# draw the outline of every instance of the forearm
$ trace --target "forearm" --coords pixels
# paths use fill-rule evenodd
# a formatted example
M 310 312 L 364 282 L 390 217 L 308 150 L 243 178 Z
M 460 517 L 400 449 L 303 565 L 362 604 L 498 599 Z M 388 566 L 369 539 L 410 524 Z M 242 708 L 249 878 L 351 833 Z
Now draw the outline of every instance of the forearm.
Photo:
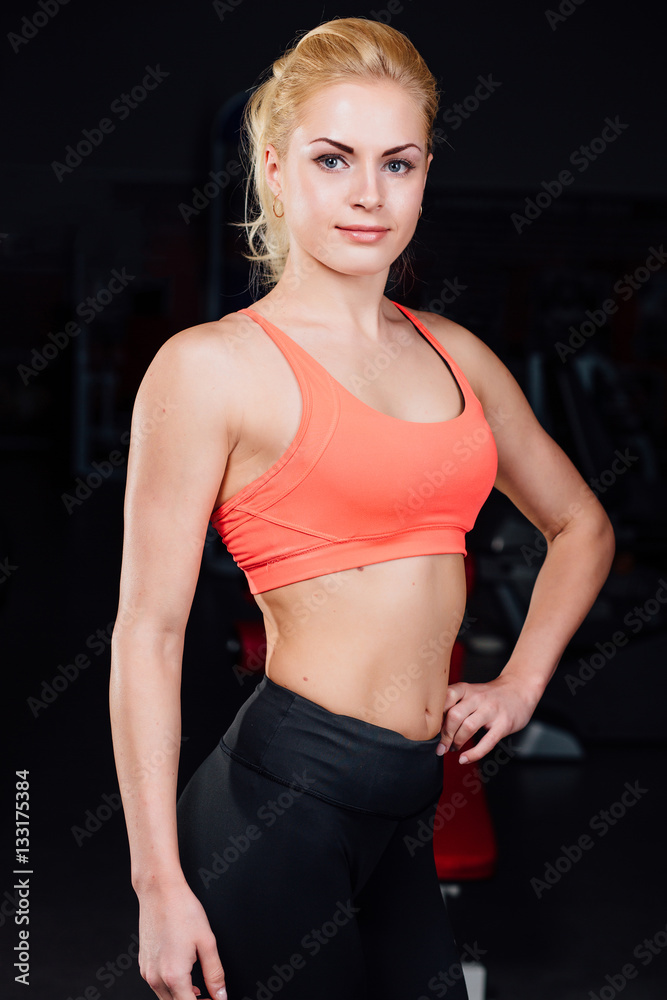
M 180 882 L 183 878 L 179 860 L 176 824 L 176 792 L 181 733 L 180 708 L 180 683 L 183 639 L 174 633 L 161 634 L 147 627 L 134 626 L 113 631 L 110 694 L 110 713 L 115 758 L 130 847 L 132 883 L 137 893 L 156 884 Z
M 519 679 L 522 688 L 536 705 L 553 674 L 568 643 L 586 616 L 608 575 L 614 553 L 614 535 L 606 515 L 579 520 L 575 518 L 549 542 L 547 554 L 536 579 L 525 622 L 510 658 L 499 676 L 506 679 Z

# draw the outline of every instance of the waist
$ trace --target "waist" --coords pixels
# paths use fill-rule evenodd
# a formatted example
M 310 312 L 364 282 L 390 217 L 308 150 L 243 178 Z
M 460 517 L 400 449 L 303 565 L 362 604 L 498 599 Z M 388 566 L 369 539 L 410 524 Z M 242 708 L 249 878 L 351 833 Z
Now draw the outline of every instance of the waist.
M 267 644 L 266 671 L 277 683 L 323 705 L 332 712 L 354 716 L 400 732 L 413 739 L 432 735 L 441 723 L 451 651 L 463 619 L 466 596 L 465 574 L 462 555 L 441 554 L 382 562 L 302 583 L 255 597 L 265 617 Z
M 443 760 L 435 752 L 440 735 L 426 740 L 412 740 L 395 731 L 353 717 L 331 713 L 322 706 L 275 683 L 265 676 L 241 708 L 220 741 L 221 749 L 240 763 L 292 788 L 353 811 L 398 819 L 416 815 L 439 798 L 442 790 Z

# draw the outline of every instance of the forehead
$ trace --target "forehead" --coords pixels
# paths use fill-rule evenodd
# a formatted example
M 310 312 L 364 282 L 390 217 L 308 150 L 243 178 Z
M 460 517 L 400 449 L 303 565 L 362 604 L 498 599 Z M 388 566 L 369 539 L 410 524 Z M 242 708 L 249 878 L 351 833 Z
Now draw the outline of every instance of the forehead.
M 403 87 L 392 81 L 359 81 L 330 84 L 315 93 L 301 106 L 294 138 L 300 142 L 307 142 L 317 137 L 324 136 L 342 141 L 356 137 L 359 142 L 363 140 L 371 144 L 376 139 L 380 144 L 391 145 L 421 137 L 423 124 L 416 101 Z

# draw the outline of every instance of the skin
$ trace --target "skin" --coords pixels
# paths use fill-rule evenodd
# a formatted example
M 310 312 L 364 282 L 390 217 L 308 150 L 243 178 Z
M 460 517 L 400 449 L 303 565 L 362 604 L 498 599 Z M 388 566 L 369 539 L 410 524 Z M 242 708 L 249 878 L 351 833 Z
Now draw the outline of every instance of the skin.
M 125 510 L 125 534 L 118 615 L 112 643 L 111 713 L 116 759 L 131 848 L 133 885 L 140 901 L 140 971 L 161 1000 L 190 1000 L 196 993 L 189 973 L 198 955 L 211 997 L 224 986 L 224 970 L 204 911 L 185 880 L 178 859 L 175 806 L 178 753 L 163 753 L 180 739 L 180 680 L 183 643 L 210 513 L 269 468 L 287 448 L 300 424 L 301 396 L 294 373 L 271 339 L 247 316 L 232 315 L 179 332 L 160 349 L 141 384 L 134 407 Z M 615 545 L 608 517 L 566 456 L 539 425 L 517 383 L 499 359 L 470 331 L 434 313 L 416 313 L 465 373 L 493 429 L 499 458 L 496 485 L 547 538 L 547 552 L 519 639 L 499 677 L 485 684 L 447 683 L 450 652 L 466 605 L 462 555 L 446 554 L 395 559 L 300 582 L 258 595 L 268 637 L 266 673 L 272 680 L 338 713 L 359 717 L 419 741 L 442 732 L 441 747 L 458 750 L 478 732 L 482 739 L 458 759 L 479 760 L 504 737 L 526 726 L 568 642 L 587 613 L 609 570 Z M 282 280 L 253 307 L 281 328 L 368 406 L 404 421 L 446 421 L 461 413 L 461 393 L 445 365 L 383 294 L 389 269 L 414 234 L 431 156 L 426 154 L 422 123 L 412 99 L 394 83 L 334 84 L 308 99 L 284 157 L 270 144 L 265 151 L 266 179 L 283 206 L 291 247 Z M 411 662 L 420 668 L 399 700 L 378 714 L 375 700 Z M 391 345 L 401 345 L 396 359 L 371 380 L 359 381 L 363 369 Z M 359 243 L 339 227 L 383 225 L 388 231 L 377 243 Z M 430 641 L 438 651 L 435 657 L 420 652 Z M 321 136 L 353 149 L 344 152 Z

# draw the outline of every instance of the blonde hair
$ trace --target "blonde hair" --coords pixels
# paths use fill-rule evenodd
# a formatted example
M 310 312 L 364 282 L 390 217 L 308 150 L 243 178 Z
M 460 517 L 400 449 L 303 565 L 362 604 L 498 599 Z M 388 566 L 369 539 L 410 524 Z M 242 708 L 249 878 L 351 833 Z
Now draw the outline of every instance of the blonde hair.
M 242 147 L 247 169 L 245 209 L 245 226 L 250 252 L 245 255 L 254 265 L 256 283 L 271 286 L 277 282 L 283 271 L 289 248 L 289 234 L 283 219 L 276 217 L 272 209 L 274 197 L 265 178 L 263 153 L 268 142 L 274 146 L 279 156 L 285 156 L 303 104 L 325 85 L 346 80 L 395 81 L 413 97 L 421 115 L 428 154 L 433 149 L 433 127 L 438 108 L 438 90 L 436 80 L 411 42 L 404 34 L 384 24 L 364 18 L 339 18 L 324 23 L 307 32 L 265 72 L 266 79 L 254 90 L 244 109 Z

